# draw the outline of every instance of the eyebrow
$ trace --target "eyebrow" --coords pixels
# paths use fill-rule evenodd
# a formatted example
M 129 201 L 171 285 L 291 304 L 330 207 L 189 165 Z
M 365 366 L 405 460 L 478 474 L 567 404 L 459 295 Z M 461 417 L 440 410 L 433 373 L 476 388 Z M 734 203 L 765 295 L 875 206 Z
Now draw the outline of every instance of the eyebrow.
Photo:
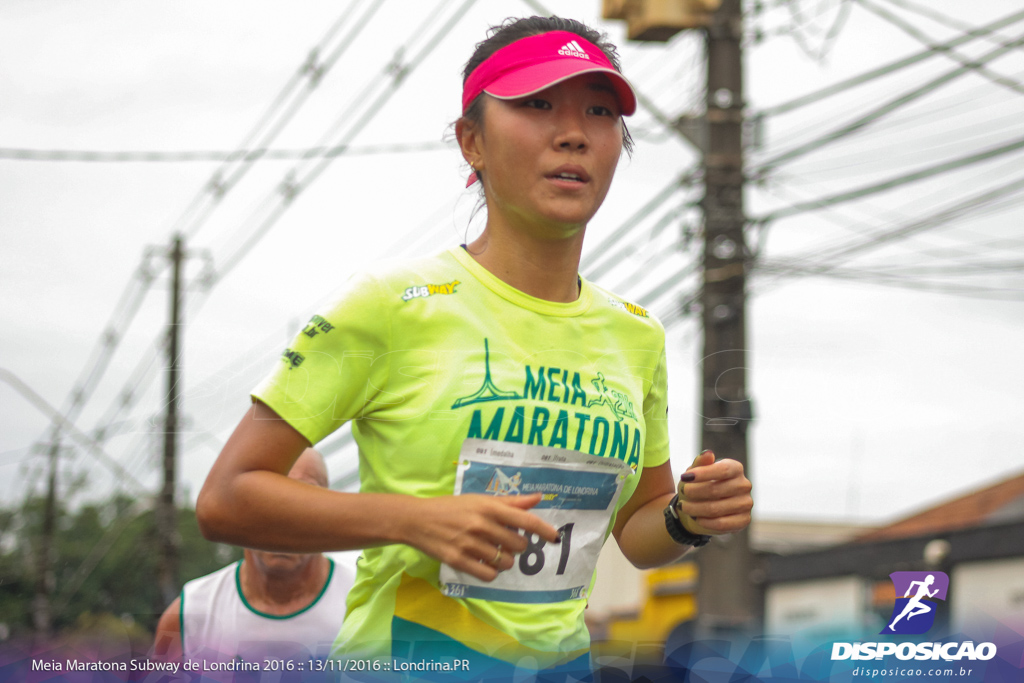
M 602 82 L 597 81 L 587 84 L 588 90 L 606 92 L 614 95 L 616 92 L 613 87 Z

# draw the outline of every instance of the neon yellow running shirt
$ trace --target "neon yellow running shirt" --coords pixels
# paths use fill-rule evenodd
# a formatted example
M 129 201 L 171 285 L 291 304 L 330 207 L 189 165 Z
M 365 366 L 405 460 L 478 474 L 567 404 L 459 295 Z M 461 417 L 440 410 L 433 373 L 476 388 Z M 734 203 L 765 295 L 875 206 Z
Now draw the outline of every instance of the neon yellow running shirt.
M 349 420 L 359 449 L 360 490 L 432 497 L 453 494 L 460 449 L 467 438 L 555 447 L 625 461 L 635 473 L 627 477 L 616 510 L 633 494 L 642 469 L 668 461 L 665 349 L 664 329 L 648 312 L 582 280 L 578 301 L 560 304 L 531 297 L 503 283 L 459 247 L 376 274 L 353 276 L 336 302 L 311 319 L 283 355 L 277 367 L 252 393 L 314 444 Z M 585 599 L 529 604 L 445 596 L 439 585 L 440 562 L 409 546 L 397 544 L 363 550 L 344 623 L 335 646 L 336 656 L 437 656 L 468 651 L 505 663 L 533 662 L 537 668 L 556 667 L 586 654 L 590 640 L 583 618 Z

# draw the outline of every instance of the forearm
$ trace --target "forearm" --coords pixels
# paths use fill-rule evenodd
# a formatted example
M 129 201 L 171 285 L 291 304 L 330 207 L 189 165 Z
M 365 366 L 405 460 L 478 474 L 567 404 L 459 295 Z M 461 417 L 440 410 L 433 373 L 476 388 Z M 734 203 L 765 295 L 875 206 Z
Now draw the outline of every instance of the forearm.
M 273 472 L 257 470 L 241 473 L 225 482 L 204 487 L 197 505 L 197 515 L 202 532 L 210 540 L 270 551 L 289 552 L 317 552 L 356 549 L 407 541 L 407 529 L 403 521 L 414 518 L 418 498 L 396 494 L 361 494 L 336 492 L 294 480 Z
M 675 542 L 668 533 L 663 512 L 674 494 L 669 493 L 655 498 L 636 510 L 622 528 L 617 538 L 620 548 L 627 559 L 637 568 L 645 569 L 662 565 L 674 561 L 686 553 L 690 546 L 681 545 Z
M 415 506 L 423 502 L 419 499 L 401 495 L 341 493 L 288 477 L 287 473 L 310 442 L 265 405 L 256 402 L 241 421 L 211 469 L 198 498 L 196 512 L 201 531 L 211 540 L 271 551 L 310 552 L 356 549 L 396 542 L 406 542 L 409 532 L 401 521 L 415 519 Z
M 211 470 L 197 501 L 197 518 L 202 532 L 208 539 L 276 552 L 316 552 L 357 549 L 396 543 L 408 544 L 452 567 L 488 581 L 512 564 L 512 555 L 526 550 L 530 534 L 537 534 L 549 542 L 558 542 L 558 530 L 528 511 L 542 500 L 540 494 L 500 497 L 481 495 L 422 497 L 400 494 L 335 492 L 286 475 L 310 442 L 264 405 L 257 403 L 240 423 Z
M 749 524 L 753 502 L 750 496 L 751 484 L 743 473 L 743 465 L 733 460 L 716 461 L 712 452 L 706 451 L 699 455 L 676 484 L 668 463 L 644 469 L 633 496 L 622 509 L 613 531 L 625 556 L 638 568 L 647 568 L 671 562 L 684 554 L 690 546 L 677 544 L 670 536 L 665 524 L 664 511 L 677 489 L 679 493 L 678 517 L 685 529 L 694 535 L 717 535 L 740 531 Z

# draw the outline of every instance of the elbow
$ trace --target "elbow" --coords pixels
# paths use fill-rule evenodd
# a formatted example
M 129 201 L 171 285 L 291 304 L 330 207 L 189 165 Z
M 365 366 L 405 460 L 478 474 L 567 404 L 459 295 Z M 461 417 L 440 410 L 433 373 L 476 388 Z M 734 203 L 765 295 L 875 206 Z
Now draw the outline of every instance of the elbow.
M 662 565 L 659 563 L 655 563 L 633 560 L 631 558 L 630 562 L 634 568 L 640 570 L 644 570 L 653 569 Z
M 638 570 L 645 570 L 657 568 L 678 560 L 690 549 L 682 546 L 678 548 L 673 548 L 670 552 L 654 557 L 638 555 L 631 556 L 626 555 L 626 559 Z
M 231 543 L 229 531 L 231 527 L 230 522 L 227 518 L 223 508 L 222 497 L 217 495 L 216 491 L 212 491 L 208 480 L 200 492 L 196 505 L 196 517 L 199 529 L 204 538 L 212 542 L 225 543 Z
M 653 569 L 676 561 L 689 551 L 692 547 L 678 544 L 665 533 L 662 526 L 658 533 L 651 535 L 633 535 L 626 533 L 621 533 L 615 537 L 620 550 L 625 559 L 636 568 L 640 570 Z

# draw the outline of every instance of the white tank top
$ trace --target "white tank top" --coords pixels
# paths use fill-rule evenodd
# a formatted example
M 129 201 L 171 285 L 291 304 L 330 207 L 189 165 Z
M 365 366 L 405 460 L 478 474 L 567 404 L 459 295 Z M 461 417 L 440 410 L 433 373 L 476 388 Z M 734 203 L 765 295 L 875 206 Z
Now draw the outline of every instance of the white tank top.
M 242 593 L 239 575 L 241 560 L 206 576 L 187 582 L 182 590 L 180 618 L 182 646 L 185 657 L 194 660 L 222 661 L 239 658 L 253 662 L 269 657 L 300 661 L 312 657 L 327 657 L 344 619 L 346 596 L 354 581 L 353 572 L 329 559 L 330 565 L 328 578 L 323 589 L 310 605 L 289 615 L 278 616 L 260 612 L 251 606 Z

